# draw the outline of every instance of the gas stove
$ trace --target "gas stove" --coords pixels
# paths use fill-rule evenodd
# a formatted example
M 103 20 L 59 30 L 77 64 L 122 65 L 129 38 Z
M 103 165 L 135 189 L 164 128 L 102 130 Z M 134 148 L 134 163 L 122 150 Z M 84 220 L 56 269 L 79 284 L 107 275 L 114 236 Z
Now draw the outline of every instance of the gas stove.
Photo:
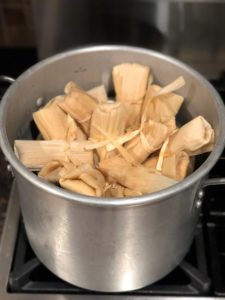
M 210 186 L 205 189 L 203 205 L 195 233 L 194 240 L 188 253 L 180 265 L 169 274 L 158 282 L 135 291 L 122 293 L 100 293 L 87 290 L 71 285 L 60 279 L 53 274 L 41 263 L 32 250 L 29 244 L 26 234 L 20 210 L 17 194 L 16 185 L 13 183 L 0 248 L 0 299 L 9 300 L 23 299 L 27 300 L 32 299 L 53 300 L 64 299 L 121 299 L 128 300 L 155 299 L 194 298 L 214 298 L 225 299 L 225 202 L 223 198 L 225 194 L 225 186 L 221 185 L 215 186 Z M 209 177 L 214 178 L 225 176 L 225 150 L 219 160 L 211 172 Z M 225 101 L 225 74 L 223 74 L 220 79 L 211 81 Z

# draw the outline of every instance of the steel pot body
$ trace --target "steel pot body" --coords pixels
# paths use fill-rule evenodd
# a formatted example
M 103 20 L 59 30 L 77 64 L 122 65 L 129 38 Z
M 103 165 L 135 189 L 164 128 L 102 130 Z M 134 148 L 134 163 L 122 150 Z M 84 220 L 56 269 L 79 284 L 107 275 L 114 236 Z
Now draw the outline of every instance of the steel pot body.
M 84 288 L 101 291 L 116 292 L 136 289 L 160 279 L 173 269 L 183 259 L 192 241 L 198 216 L 197 198 L 202 182 L 218 159 L 223 149 L 225 136 L 224 109 L 219 96 L 209 83 L 192 69 L 173 59 L 154 52 L 137 48 L 116 46 L 104 46 L 75 50 L 60 54 L 39 63 L 21 75 L 6 93 L 2 101 L 0 113 L 0 136 L 1 146 L 14 171 L 26 230 L 31 246 L 41 261 L 54 273 L 66 281 Z M 83 87 L 89 88 L 104 82 L 108 90 L 112 89 L 111 72 L 113 65 L 124 62 L 137 62 L 151 66 L 156 81 L 163 85 L 182 75 L 187 83 L 180 93 L 185 96 L 185 103 L 179 115 L 180 123 L 185 122 L 200 114 L 211 123 L 216 133 L 216 143 L 214 149 L 195 172 L 183 181 L 165 190 L 140 197 L 121 199 L 94 198 L 68 192 L 45 182 L 22 166 L 13 153 L 13 143 L 15 139 L 31 138 L 30 123 L 41 97 L 46 101 L 55 95 L 60 94 L 68 81 L 73 80 Z

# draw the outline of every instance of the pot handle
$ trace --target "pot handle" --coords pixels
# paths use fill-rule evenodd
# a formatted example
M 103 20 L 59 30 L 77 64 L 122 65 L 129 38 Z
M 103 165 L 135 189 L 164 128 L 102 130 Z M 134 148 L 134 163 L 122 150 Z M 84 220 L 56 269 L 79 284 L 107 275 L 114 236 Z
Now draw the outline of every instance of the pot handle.
M 202 183 L 200 188 L 197 193 L 194 203 L 194 207 L 197 209 L 201 208 L 203 199 L 204 197 L 204 189 L 208 187 L 208 186 L 219 185 L 225 185 L 225 177 L 221 177 L 217 178 L 211 178 L 207 179 Z
M 0 75 L 0 81 L 10 83 L 8 84 L 12 84 L 15 80 L 15 79 L 9 76 L 5 75 Z
M 207 179 L 204 183 L 203 181 L 202 187 L 203 189 L 209 186 L 221 185 L 225 185 L 225 178 L 223 177 L 221 178 L 213 178 Z
M 212 178 L 205 180 L 202 184 L 200 189 L 197 194 L 197 196 L 195 202 L 195 208 L 199 209 L 202 205 L 202 203 L 204 196 L 204 189 L 210 186 L 223 185 L 225 185 L 225 177 L 220 177 L 222 178 Z

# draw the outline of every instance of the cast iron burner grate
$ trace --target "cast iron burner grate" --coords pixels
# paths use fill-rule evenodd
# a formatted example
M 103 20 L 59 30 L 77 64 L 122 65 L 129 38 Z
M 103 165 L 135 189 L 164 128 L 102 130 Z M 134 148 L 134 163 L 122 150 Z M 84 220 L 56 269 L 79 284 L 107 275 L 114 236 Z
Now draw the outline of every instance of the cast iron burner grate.
M 94 292 L 83 289 L 69 284 L 60 279 L 47 270 L 34 254 L 28 242 L 23 223 L 21 221 L 15 251 L 15 255 L 9 279 L 8 287 L 8 291 L 12 293 L 46 293 L 77 294 L 84 295 L 97 294 Z M 209 295 L 211 290 L 211 282 L 208 276 L 204 245 L 202 224 L 199 224 L 196 229 L 195 238 L 190 250 L 183 262 L 173 271 L 163 279 L 154 284 L 145 287 L 136 291 L 124 293 L 122 294 L 143 295 L 185 295 L 189 296 L 198 295 Z

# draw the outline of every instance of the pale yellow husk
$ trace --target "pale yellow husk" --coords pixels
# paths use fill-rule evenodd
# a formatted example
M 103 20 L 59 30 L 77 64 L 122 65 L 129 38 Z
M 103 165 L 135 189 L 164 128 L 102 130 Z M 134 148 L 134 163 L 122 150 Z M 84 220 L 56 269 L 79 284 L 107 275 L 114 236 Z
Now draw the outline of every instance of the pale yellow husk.
M 93 168 L 91 165 L 87 164 L 83 164 L 77 167 L 70 163 L 71 164 L 66 164 L 65 167 L 61 170 L 60 175 L 60 179 L 59 181 L 61 186 L 74 192 L 92 196 L 102 196 L 104 192 L 105 180 L 104 176 L 102 174 L 99 170 Z
M 87 89 L 87 93 L 91 96 L 98 100 L 98 103 L 105 103 L 109 100 L 108 99 L 105 87 L 104 85 L 100 85 L 88 90 Z M 80 89 L 82 88 L 76 83 L 72 81 L 71 81 L 67 83 L 64 89 L 65 94 L 68 94 L 71 93 L 73 90 Z
M 69 81 L 65 86 L 64 88 L 64 92 L 65 94 L 69 94 L 73 89 L 78 89 L 76 88 L 81 89 L 79 85 L 73 81 Z
M 98 100 L 98 103 L 103 104 L 103 103 L 107 103 L 108 99 L 105 87 L 103 86 L 105 85 L 101 85 L 96 87 L 95 87 L 87 91 L 88 94 Z
M 104 196 L 107 197 L 121 198 L 131 196 L 139 196 L 143 194 L 138 191 L 135 191 L 135 190 L 124 187 L 119 184 L 115 183 L 111 184 L 107 184 L 109 185 L 105 188 Z
M 102 104 L 97 107 L 93 113 L 91 120 L 90 133 L 90 137 L 93 141 L 97 142 L 106 141 L 106 135 L 110 136 L 114 140 L 123 135 L 125 131 L 127 120 L 126 111 L 122 103 L 108 103 L 106 104 Z M 99 156 L 100 160 L 104 159 L 107 157 L 111 157 L 116 154 L 116 151 L 107 152 L 106 145 L 96 150 Z
M 180 180 L 184 179 L 193 169 L 193 164 L 191 159 L 187 153 L 183 151 L 173 154 L 174 155 L 164 157 L 163 160 L 162 166 L 161 173 L 162 174 L 166 176 L 179 181 Z M 159 156 L 152 155 L 144 164 L 144 166 L 145 166 L 151 170 L 156 169 L 157 164 Z
M 140 163 L 144 162 L 149 155 L 159 149 L 168 135 L 168 130 L 166 126 L 160 123 L 156 122 L 150 120 L 150 121 L 144 123 L 141 132 L 141 134 L 136 136 L 132 140 L 125 144 L 125 149 Z
M 38 174 L 38 176 L 46 180 L 55 184 L 59 183 L 60 175 L 60 171 L 62 170 L 63 166 L 63 164 L 59 161 L 50 161 L 44 166 L 43 167 Z
M 52 160 L 64 162 L 68 161 L 68 156 L 67 158 L 66 152 L 69 148 L 68 143 L 62 140 L 41 141 L 36 141 L 16 140 L 14 143 L 14 151 L 18 158 L 24 165 L 30 169 L 35 170 L 41 169 L 43 167 Z
M 48 102 L 44 107 L 37 111 L 33 113 L 33 118 L 41 134 L 45 140 L 61 139 L 64 140 L 71 141 L 77 138 L 77 130 L 78 132 L 77 126 L 74 120 L 63 111 L 58 105 L 58 103 L 64 100 L 64 96 L 57 96 Z
M 90 133 L 89 132 L 89 127 L 91 116 L 93 112 L 97 106 L 98 101 L 94 98 L 81 89 L 77 87 L 73 86 L 68 94 L 64 97 L 63 101 L 58 102 L 59 107 L 67 113 L 78 122 L 86 134 Z
M 85 149 L 86 145 L 90 143 L 89 141 L 74 141 L 69 143 L 62 140 L 53 140 L 49 141 L 35 140 L 30 141 L 24 140 L 16 140 L 14 144 L 14 149 L 15 153 L 20 161 L 27 167 L 32 170 L 38 170 L 44 167 L 48 163 L 52 161 L 58 161 L 64 163 L 70 161 L 77 165 L 85 163 L 93 164 L 93 151 Z
M 133 129 L 137 129 L 139 126 L 141 115 L 141 109 L 144 97 L 146 93 L 147 86 L 149 77 L 150 67 L 138 64 L 124 63 L 114 67 L 112 73 L 114 86 L 116 94 L 116 101 L 123 102 L 127 110 L 128 114 L 128 125 L 133 127 Z
M 66 154 L 67 154 L 68 159 L 73 162 L 74 165 L 78 165 L 86 163 L 89 164 L 93 165 L 94 161 L 93 160 L 93 151 L 89 150 L 86 150 L 86 146 L 89 145 L 90 145 L 90 141 L 75 141 L 71 143 L 70 143 L 69 147 Z
M 209 123 L 202 116 L 198 116 L 189 122 L 184 125 L 176 132 L 171 136 L 167 149 L 168 155 L 173 154 L 182 151 L 186 152 L 191 156 L 211 151 L 214 145 L 214 131 Z
M 142 112 L 142 116 L 144 120 L 151 120 L 165 124 L 168 128 L 171 134 L 176 128 L 176 124 L 175 117 L 179 110 L 184 100 L 183 97 L 174 93 L 163 94 L 156 96 L 162 89 L 160 86 L 154 85 L 148 86 L 148 91 L 145 98 Z
M 146 168 L 142 166 L 139 167 L 135 167 L 126 162 L 123 158 L 117 157 L 113 157 L 113 158 L 101 161 L 99 164 L 99 168 L 105 176 L 109 176 L 121 185 L 130 189 L 135 190 L 141 193 L 148 193 L 155 192 L 168 187 L 176 183 L 177 181 L 161 175 L 152 173 Z
M 106 146 L 107 151 L 111 151 L 115 149 L 116 148 L 111 142 L 107 140 L 102 140 L 104 141 L 97 142 L 92 139 L 89 139 L 93 142 L 85 148 L 90 150 L 95 149 L 102 148 L 100 147 Z M 119 136 L 120 137 L 115 138 L 115 142 L 120 145 L 122 145 L 131 140 L 140 133 L 140 130 L 136 130 L 134 131 L 128 132 L 123 135 Z

